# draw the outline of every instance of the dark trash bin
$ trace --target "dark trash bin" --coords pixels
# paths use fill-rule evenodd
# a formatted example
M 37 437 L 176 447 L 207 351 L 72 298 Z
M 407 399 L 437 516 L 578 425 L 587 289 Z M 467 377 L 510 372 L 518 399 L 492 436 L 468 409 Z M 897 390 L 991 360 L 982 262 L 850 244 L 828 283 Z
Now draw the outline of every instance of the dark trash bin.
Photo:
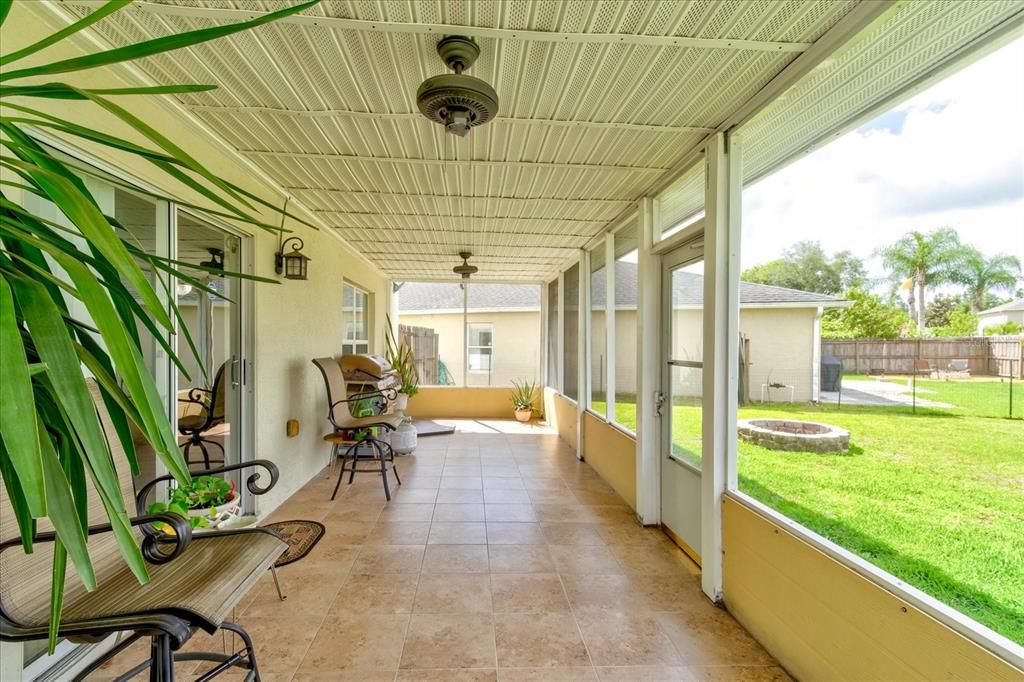
M 842 375 L 842 364 L 841 359 L 835 356 L 824 356 L 821 361 L 821 370 L 820 374 L 821 390 L 832 392 L 836 392 L 840 390 Z

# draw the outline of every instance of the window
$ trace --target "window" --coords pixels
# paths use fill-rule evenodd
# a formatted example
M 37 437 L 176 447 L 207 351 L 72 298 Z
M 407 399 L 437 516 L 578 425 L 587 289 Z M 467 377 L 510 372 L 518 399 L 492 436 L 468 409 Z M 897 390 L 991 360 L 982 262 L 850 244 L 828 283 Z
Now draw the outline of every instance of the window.
M 469 323 L 468 328 L 468 366 L 470 372 L 484 372 L 490 374 L 493 369 L 493 324 L 475 324 Z
M 365 291 L 345 282 L 343 286 L 343 339 L 342 354 L 362 354 L 369 353 L 369 295 Z
M 606 343 L 606 269 L 604 240 L 590 254 L 590 327 L 589 331 L 590 355 L 590 408 L 602 415 L 606 414 L 606 389 L 608 358 Z
M 615 345 L 613 363 L 615 376 L 614 383 L 615 388 L 613 420 L 619 425 L 635 433 L 636 427 L 637 344 L 636 335 L 637 323 L 638 265 L 638 219 L 634 218 L 614 234 Z
M 579 278 L 580 268 L 578 263 L 567 270 L 564 275 L 564 306 L 563 335 L 564 341 L 563 350 L 564 384 L 562 394 L 574 400 L 579 400 L 578 379 L 578 360 L 579 352 L 578 348 L 579 308 Z
M 558 333 L 559 293 L 558 282 L 557 278 L 548 284 L 547 289 L 548 304 L 547 311 L 547 386 L 554 388 L 559 388 L 558 377 Z

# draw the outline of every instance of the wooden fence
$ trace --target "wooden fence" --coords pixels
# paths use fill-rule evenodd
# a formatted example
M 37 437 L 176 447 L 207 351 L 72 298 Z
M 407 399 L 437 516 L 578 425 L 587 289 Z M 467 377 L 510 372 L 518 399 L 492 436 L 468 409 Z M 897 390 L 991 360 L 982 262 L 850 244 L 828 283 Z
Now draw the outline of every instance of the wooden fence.
M 399 324 L 398 338 L 399 344 L 407 344 L 412 349 L 420 385 L 437 385 L 439 381 L 439 338 L 432 328 L 418 327 Z
M 842 360 L 844 373 L 866 374 L 876 372 L 895 374 L 913 374 L 916 369 L 946 370 L 953 360 L 965 360 L 970 374 L 1024 378 L 1024 357 L 1022 353 L 1022 339 L 1018 337 L 950 337 L 952 338 L 822 340 L 822 356 L 835 356 Z

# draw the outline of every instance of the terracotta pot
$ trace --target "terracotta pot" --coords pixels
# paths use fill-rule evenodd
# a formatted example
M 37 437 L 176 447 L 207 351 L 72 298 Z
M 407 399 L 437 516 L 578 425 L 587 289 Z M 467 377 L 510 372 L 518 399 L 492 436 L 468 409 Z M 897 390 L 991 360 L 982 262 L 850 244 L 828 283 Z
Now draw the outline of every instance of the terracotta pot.
M 531 420 L 533 414 L 533 410 L 529 408 L 522 409 L 515 409 L 514 414 L 516 419 L 520 422 L 526 423 Z

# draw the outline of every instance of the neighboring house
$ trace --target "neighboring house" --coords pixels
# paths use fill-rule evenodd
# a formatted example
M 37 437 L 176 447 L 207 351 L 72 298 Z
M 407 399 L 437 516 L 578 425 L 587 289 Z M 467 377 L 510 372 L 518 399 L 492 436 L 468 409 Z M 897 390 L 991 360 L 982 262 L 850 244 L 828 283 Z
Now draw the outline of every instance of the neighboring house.
M 1000 325 L 1011 321 L 1024 326 L 1024 299 L 1018 299 L 1008 303 L 985 310 L 977 313 L 978 323 L 978 334 L 982 335 L 987 327 Z
M 849 305 L 845 300 L 826 295 L 751 283 L 741 283 L 740 328 L 749 341 L 750 398 L 759 400 L 762 384 L 779 383 L 793 386 L 795 402 L 817 401 L 820 360 L 820 317 L 825 309 Z M 537 378 L 542 335 L 540 308 L 541 289 L 535 285 L 470 285 L 468 302 L 469 340 L 469 384 L 505 384 L 515 377 Z M 402 324 L 433 328 L 439 335 L 440 356 L 459 384 L 462 378 L 462 292 L 459 284 L 405 283 L 399 294 L 399 316 Z M 677 359 L 701 360 L 701 304 L 703 296 L 703 276 L 677 271 L 673 278 L 673 324 Z M 636 264 L 619 260 L 616 264 L 615 344 L 618 358 L 636 358 Z M 674 368 L 675 395 L 699 396 L 699 370 Z M 616 362 L 616 391 L 619 395 L 636 391 L 636 362 Z M 605 362 L 605 337 L 596 335 L 591 353 L 592 381 L 601 393 Z M 592 309 L 605 308 L 605 278 L 599 277 L 592 286 Z M 593 310 L 590 324 L 605 328 L 603 310 Z M 789 400 L 789 390 L 768 392 L 772 401 Z M 478 342 L 485 340 L 491 344 L 490 351 Z

